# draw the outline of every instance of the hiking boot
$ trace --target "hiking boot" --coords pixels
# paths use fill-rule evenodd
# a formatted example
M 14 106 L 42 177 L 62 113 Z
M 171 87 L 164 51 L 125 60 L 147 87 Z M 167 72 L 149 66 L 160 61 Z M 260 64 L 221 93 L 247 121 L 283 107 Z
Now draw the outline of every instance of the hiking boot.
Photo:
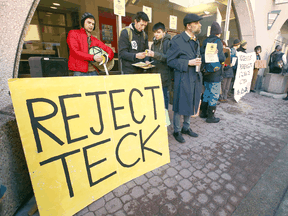
M 206 120 L 207 123 L 218 123 L 220 120 L 220 118 L 218 118 L 214 117 L 214 114 L 216 110 L 216 106 L 208 106 L 207 113 L 208 116 Z
M 200 116 L 199 114 L 200 118 L 207 118 L 207 112 L 208 102 L 202 102 L 200 106 Z
M 176 140 L 181 143 L 185 143 L 185 140 L 182 136 L 181 132 L 174 132 L 173 135 Z
M 183 127 L 181 131 L 182 134 L 186 134 L 192 137 L 198 137 L 198 134 L 194 133 L 190 127 L 188 130 L 185 130 Z

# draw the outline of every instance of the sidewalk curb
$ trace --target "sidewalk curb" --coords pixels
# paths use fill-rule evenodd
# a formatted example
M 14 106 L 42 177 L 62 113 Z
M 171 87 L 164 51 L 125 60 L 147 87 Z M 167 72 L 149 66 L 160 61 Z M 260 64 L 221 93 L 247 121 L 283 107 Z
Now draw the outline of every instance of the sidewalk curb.
M 281 151 L 277 157 L 274 161 L 265 172 L 257 183 L 254 187 L 242 201 L 233 213 L 232 216 L 255 215 L 274 215 L 277 211 L 280 206 L 285 208 L 285 205 L 280 205 L 287 191 L 288 179 L 288 145 L 286 145 Z M 285 209 L 282 209 L 284 213 Z

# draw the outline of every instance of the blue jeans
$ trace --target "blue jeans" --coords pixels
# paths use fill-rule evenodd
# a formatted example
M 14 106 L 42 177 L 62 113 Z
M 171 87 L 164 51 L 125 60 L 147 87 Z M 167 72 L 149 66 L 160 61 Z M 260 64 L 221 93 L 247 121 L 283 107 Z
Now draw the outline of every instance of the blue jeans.
M 74 76 L 96 76 L 99 74 L 95 71 L 91 71 L 93 72 L 86 72 L 88 73 L 80 72 L 74 72 Z
M 169 101 L 169 96 L 168 87 L 164 87 L 162 88 L 164 96 L 165 107 L 168 111 Z
M 203 102 L 208 102 L 208 105 L 211 106 L 216 106 L 219 98 L 221 86 L 221 82 L 204 82 L 205 92 L 204 90 L 203 98 Z
M 175 133 L 182 131 L 181 130 L 180 122 L 181 116 L 179 113 L 174 112 L 173 120 L 174 130 Z M 190 127 L 190 120 L 191 116 L 189 115 L 187 116 L 185 115 L 183 116 L 184 118 L 183 126 L 184 130 L 188 130 Z

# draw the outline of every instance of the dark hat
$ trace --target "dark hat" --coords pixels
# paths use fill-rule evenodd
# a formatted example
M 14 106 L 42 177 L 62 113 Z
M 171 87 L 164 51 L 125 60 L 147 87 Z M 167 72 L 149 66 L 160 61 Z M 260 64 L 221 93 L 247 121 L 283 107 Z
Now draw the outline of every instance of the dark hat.
M 235 39 L 233 43 L 234 46 L 240 45 L 241 41 L 239 39 Z
M 276 45 L 275 50 L 280 50 L 281 51 L 282 50 L 282 46 L 280 45 Z
M 217 35 L 222 33 L 222 30 L 219 24 L 217 23 L 219 22 L 214 21 L 211 26 L 211 29 L 210 34 L 213 35 Z
M 242 40 L 240 45 L 243 47 L 244 46 L 248 43 L 247 42 L 246 40 Z
M 186 28 L 186 25 L 192 22 L 196 22 L 201 20 L 203 19 L 202 17 L 197 15 L 198 14 L 194 14 L 190 13 L 192 14 L 188 14 L 184 17 L 183 22 L 183 23 Z
M 85 20 L 88 18 L 93 18 L 94 20 L 95 21 L 96 21 L 94 16 L 90 13 L 88 12 L 86 12 L 82 15 L 81 20 L 81 26 L 84 27 Z M 95 30 L 95 25 L 94 28 L 93 30 Z

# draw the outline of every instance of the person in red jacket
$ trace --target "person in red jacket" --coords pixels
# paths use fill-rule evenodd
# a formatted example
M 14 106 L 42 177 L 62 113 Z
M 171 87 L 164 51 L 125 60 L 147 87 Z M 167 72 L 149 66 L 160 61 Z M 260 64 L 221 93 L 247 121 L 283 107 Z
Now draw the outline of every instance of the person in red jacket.
M 114 54 L 111 48 L 107 46 L 102 42 L 90 34 L 95 30 L 95 17 L 90 13 L 87 12 L 82 15 L 81 20 L 81 24 L 82 28 L 78 30 L 71 30 L 68 34 L 67 41 L 69 48 L 70 53 L 69 55 L 68 66 L 69 70 L 74 72 L 74 76 L 86 76 L 99 75 L 94 66 L 90 63 L 94 61 L 99 62 L 99 63 L 103 61 L 103 56 L 92 55 L 88 53 L 90 47 L 96 46 L 102 49 L 108 53 L 109 60 L 113 60 Z

